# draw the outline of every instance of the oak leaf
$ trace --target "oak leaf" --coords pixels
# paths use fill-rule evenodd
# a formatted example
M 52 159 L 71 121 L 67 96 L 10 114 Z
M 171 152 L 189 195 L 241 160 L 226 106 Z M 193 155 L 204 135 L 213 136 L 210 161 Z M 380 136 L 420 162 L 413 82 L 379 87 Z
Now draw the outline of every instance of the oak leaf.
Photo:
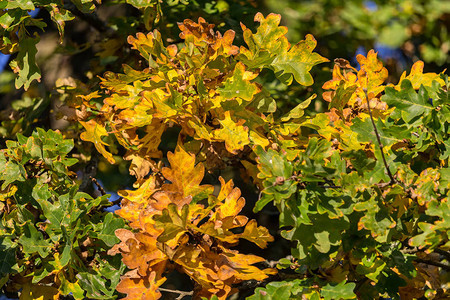
M 79 121 L 83 126 L 87 130 L 79 135 L 83 140 L 92 142 L 96 148 L 110 163 L 114 164 L 115 162 L 112 154 L 106 150 L 105 146 L 109 145 L 101 139 L 104 136 L 108 136 L 108 133 L 103 125 L 99 123 L 95 118 L 87 122 Z
M 236 99 L 240 105 L 244 99 L 246 101 L 251 101 L 254 95 L 260 91 L 259 87 L 254 83 L 249 82 L 253 79 L 258 75 L 256 74 L 245 70 L 245 65 L 239 61 L 236 65 L 232 76 L 227 79 L 222 87 L 219 88 L 218 91 L 223 98 L 228 99 Z
M 186 152 L 181 146 L 177 146 L 175 153 L 168 152 L 167 157 L 171 167 L 162 168 L 162 173 L 165 178 L 171 182 L 170 184 L 164 184 L 162 188 L 164 192 L 175 193 L 179 195 L 174 200 L 174 204 L 177 201 L 187 197 L 190 199 L 200 199 L 212 192 L 212 186 L 208 185 L 200 185 L 201 182 L 204 176 L 204 166 L 200 164 L 195 165 L 195 156 Z
M 224 141 L 226 148 L 230 153 L 236 154 L 238 151 L 243 149 L 245 145 L 247 145 L 250 143 L 248 131 L 249 131 L 248 127 L 242 126 L 246 121 L 241 119 L 236 122 L 232 119 L 230 111 L 226 111 L 224 114 L 224 119 L 219 121 L 222 126 L 222 129 L 217 129 L 213 132 L 215 140 Z
M 160 299 L 161 295 L 157 288 L 165 281 L 165 278 L 157 280 L 156 277 L 156 272 L 151 272 L 148 277 L 140 278 L 128 278 L 124 276 L 116 288 L 120 293 L 128 294 L 126 295 L 128 296 L 122 299 L 131 300 L 139 299 L 142 300 L 151 300 Z
M 401 90 L 402 83 L 405 79 L 410 81 L 414 89 L 419 89 L 421 85 L 430 86 L 433 81 L 438 81 L 440 85 L 444 85 L 444 81 L 440 78 L 440 75 L 432 72 L 428 73 L 423 73 L 424 63 L 423 61 L 416 61 L 411 68 L 410 74 L 406 77 L 406 71 L 403 72 L 400 78 L 399 82 L 395 87 L 396 90 Z
M 312 52 L 316 46 L 317 42 L 312 35 L 308 34 L 305 38 L 306 39 L 301 41 L 292 47 L 287 43 L 283 43 L 278 55 L 276 57 L 271 64 L 275 71 L 279 73 L 279 77 L 283 78 L 288 85 L 292 82 L 292 76 L 299 84 L 307 86 L 312 85 L 314 82 L 312 77 L 309 72 L 315 65 L 330 61 L 317 53 Z

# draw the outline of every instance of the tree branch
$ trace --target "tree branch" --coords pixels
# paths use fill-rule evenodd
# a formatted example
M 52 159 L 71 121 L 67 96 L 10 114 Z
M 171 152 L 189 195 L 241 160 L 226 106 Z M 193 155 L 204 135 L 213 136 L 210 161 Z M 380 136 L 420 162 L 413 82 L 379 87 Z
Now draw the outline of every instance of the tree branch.
M 449 261 L 450 261 L 450 253 L 446 251 L 440 249 L 436 249 L 433 251 L 443 256 Z
M 159 287 L 158 289 L 161 291 L 171 293 L 175 293 L 180 295 L 176 298 L 176 300 L 180 300 L 184 298 L 186 296 L 191 296 L 193 295 L 193 291 L 187 291 L 173 290 Z
M 383 147 L 382 142 L 381 144 L 381 139 L 374 121 L 370 106 L 369 99 L 367 91 L 368 90 L 364 88 L 363 91 L 364 91 L 367 104 L 368 108 L 369 115 L 371 120 L 378 143 L 379 147 L 380 148 L 383 162 L 389 176 L 390 180 L 389 184 L 392 184 L 396 182 L 387 164 L 387 162 L 384 154 Z
M 446 271 L 450 271 L 450 265 L 442 264 L 444 263 L 436 262 L 431 260 L 419 259 L 415 259 L 416 262 L 426 264 L 435 266 L 440 267 Z
M 96 30 L 101 33 L 110 33 L 114 32 L 114 30 L 108 26 L 107 26 L 105 22 L 101 20 L 95 12 L 88 14 L 81 12 L 70 0 L 66 0 L 65 2 L 64 0 L 64 9 L 68 10 L 69 11 L 74 15 L 86 22 L 92 27 Z

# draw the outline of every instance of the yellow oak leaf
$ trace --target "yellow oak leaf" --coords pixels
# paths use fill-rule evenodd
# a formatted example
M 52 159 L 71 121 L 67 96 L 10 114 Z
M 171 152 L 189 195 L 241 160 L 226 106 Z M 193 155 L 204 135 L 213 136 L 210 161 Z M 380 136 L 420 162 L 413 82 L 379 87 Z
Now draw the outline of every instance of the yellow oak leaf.
M 249 128 L 241 125 L 246 121 L 241 119 L 236 122 L 231 118 L 230 111 L 226 111 L 224 114 L 224 119 L 219 121 L 222 127 L 223 128 L 217 129 L 213 132 L 214 138 L 218 141 L 224 141 L 227 150 L 231 153 L 236 154 L 239 150 L 243 150 L 244 146 L 250 144 L 248 129 Z
M 136 34 L 136 38 L 130 35 L 127 40 L 129 44 L 131 44 L 133 49 L 135 49 L 139 51 L 142 57 L 149 61 L 151 67 L 153 62 L 152 55 L 153 55 L 159 58 L 163 63 L 166 62 L 166 55 L 161 55 L 161 51 L 165 50 L 161 37 L 161 34 L 156 30 L 152 31 L 154 32 L 150 32 L 146 35 L 139 32 Z
M 143 84 L 139 81 L 133 83 L 133 85 L 125 85 L 119 89 L 116 85 L 113 89 L 118 92 L 113 94 L 109 97 L 104 99 L 104 103 L 105 103 L 111 106 L 115 106 L 118 109 L 122 109 L 131 108 L 140 102 L 141 98 L 139 95 L 142 90 L 143 89 L 139 86 Z
M 250 220 L 247 224 L 245 228 L 243 233 L 239 236 L 254 243 L 259 247 L 262 248 L 266 248 L 268 242 L 270 242 L 274 241 L 274 237 L 269 234 L 268 229 L 262 226 L 257 226 L 257 222 L 254 220 Z
M 345 82 L 344 83 L 343 87 L 346 88 L 356 85 L 357 77 L 355 73 L 346 71 L 342 72 L 340 66 L 337 64 L 335 64 L 333 70 L 332 75 L 332 79 L 328 81 L 323 84 L 322 89 L 327 90 L 336 90 L 341 83 L 341 82 Z M 332 93 L 334 92 L 328 91 L 327 91 L 322 94 L 323 99 L 326 101 L 331 102 L 332 98 Z
M 235 36 L 235 32 L 232 30 L 228 30 L 224 33 L 223 38 L 219 31 L 216 34 L 216 42 L 213 46 L 213 49 L 218 50 L 222 47 L 222 51 L 219 51 L 225 54 L 226 56 L 235 55 L 239 53 L 239 47 L 233 45 L 233 43 Z
M 148 101 L 148 100 L 144 98 L 139 100 L 141 101 L 132 108 L 124 110 L 119 113 L 118 116 L 119 119 L 126 124 L 126 127 L 136 128 L 137 127 L 143 127 L 152 123 L 153 117 L 152 112 L 153 114 L 153 104 Z
M 262 13 L 257 13 L 255 16 L 254 21 L 260 23 L 256 33 L 254 35 L 246 26 L 241 23 L 244 39 L 250 49 L 240 46 L 240 53 L 250 60 L 258 59 L 258 60 L 270 63 L 273 59 L 268 52 L 261 51 L 262 49 L 266 49 L 271 52 L 276 52 L 282 40 L 287 40 L 285 35 L 288 31 L 287 27 L 283 26 L 279 26 L 281 19 L 281 15 L 271 13 L 265 19 Z
M 138 189 L 133 191 L 131 190 L 122 190 L 118 192 L 119 195 L 123 197 L 123 198 L 135 203 L 141 204 L 145 204 L 149 203 L 150 198 L 155 192 L 159 190 L 157 186 L 156 180 L 155 176 L 151 175 L 148 179 L 143 182 Z
M 50 286 L 41 285 L 37 284 L 33 284 L 30 282 L 28 282 L 22 286 L 22 289 L 19 300 L 55 300 L 59 299 L 60 294 L 57 288 Z
M 399 83 L 394 87 L 398 90 L 400 90 L 402 81 L 406 79 L 410 81 L 414 89 L 419 89 L 421 85 L 427 86 L 431 86 L 431 84 L 434 80 L 439 82 L 440 86 L 444 84 L 444 81 L 440 77 L 440 75 L 432 72 L 428 73 L 423 73 L 424 64 L 423 61 L 417 61 L 412 66 L 410 74 L 406 77 L 406 71 L 403 72 L 400 78 Z
M 245 204 L 245 200 L 241 196 L 241 191 L 237 188 L 233 188 L 233 181 L 231 180 L 226 183 L 224 179 L 221 176 L 219 179 L 221 183 L 222 187 L 218 197 L 219 201 L 224 201 L 217 207 L 216 214 L 218 219 L 222 219 L 231 216 L 236 216 L 241 211 Z
M 175 116 L 179 114 L 179 113 L 175 106 L 168 102 L 169 101 L 171 94 L 166 92 L 161 89 L 157 89 L 150 91 L 144 91 L 143 94 L 145 100 L 151 102 L 154 106 L 155 110 L 153 113 L 153 118 L 158 118 L 164 120 L 170 120 L 170 118 Z
M 205 124 L 199 120 L 197 116 L 194 115 L 191 120 L 188 121 L 188 123 L 189 127 L 193 129 L 192 135 L 197 139 L 211 141 L 212 137 L 211 131 L 210 127 Z
M 135 153 L 127 153 L 124 157 L 125 160 L 130 160 L 131 164 L 129 170 L 130 174 L 136 177 L 138 181 L 144 178 L 150 171 L 152 166 L 152 162 L 144 157 Z
M 106 150 L 105 145 L 108 146 L 108 144 L 101 139 L 104 136 L 108 136 L 108 133 L 105 128 L 103 124 L 100 124 L 96 119 L 92 119 L 87 122 L 79 121 L 83 126 L 86 130 L 86 132 L 82 132 L 80 136 L 82 140 L 92 142 L 96 148 L 112 165 L 115 161 L 112 154 Z

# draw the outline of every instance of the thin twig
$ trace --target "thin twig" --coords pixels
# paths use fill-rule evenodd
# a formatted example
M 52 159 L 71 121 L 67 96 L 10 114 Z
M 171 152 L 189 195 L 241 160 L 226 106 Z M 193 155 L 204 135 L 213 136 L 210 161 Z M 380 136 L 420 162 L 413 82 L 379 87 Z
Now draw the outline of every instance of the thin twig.
M 377 140 L 380 148 L 383 161 L 385 167 L 387 171 L 388 175 L 390 179 L 390 183 L 388 184 L 392 184 L 396 182 L 387 164 L 387 162 L 384 154 L 383 147 L 382 142 L 381 144 L 381 139 L 374 121 L 370 106 L 369 99 L 367 91 L 368 90 L 364 88 L 363 91 L 364 91 L 367 104 L 370 118 L 372 123 Z
M 191 296 L 193 295 L 193 291 L 187 291 L 173 290 L 159 287 L 158 289 L 161 291 L 166 292 L 179 294 L 179 295 L 176 299 L 176 300 L 180 300 L 182 299 L 186 296 Z
M 121 202 L 123 199 L 123 197 L 120 197 L 117 199 L 109 202 L 113 205 L 117 205 L 121 204 Z
M 102 196 L 106 195 L 106 193 L 102 186 L 100 184 L 97 180 L 97 179 L 91 176 L 90 177 L 90 178 L 92 181 L 94 183 L 101 194 Z
M 416 247 L 415 247 L 411 249 L 403 249 L 400 251 L 404 254 L 415 254 L 419 252 L 423 252 L 425 250 L 423 249 L 419 249 Z

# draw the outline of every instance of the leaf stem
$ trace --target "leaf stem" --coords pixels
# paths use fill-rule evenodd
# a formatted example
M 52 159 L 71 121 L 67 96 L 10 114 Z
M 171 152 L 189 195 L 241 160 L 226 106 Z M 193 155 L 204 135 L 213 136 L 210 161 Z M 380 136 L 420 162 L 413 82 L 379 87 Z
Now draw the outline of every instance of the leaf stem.
M 370 106 L 368 94 L 366 87 L 362 90 L 364 91 L 367 104 L 368 108 L 369 115 L 373 126 L 374 130 L 378 143 L 381 153 L 383 162 L 389 176 L 390 180 L 389 184 L 392 184 L 396 182 L 387 164 L 383 149 L 383 144 L 381 143 L 381 139 L 374 121 L 372 113 Z

